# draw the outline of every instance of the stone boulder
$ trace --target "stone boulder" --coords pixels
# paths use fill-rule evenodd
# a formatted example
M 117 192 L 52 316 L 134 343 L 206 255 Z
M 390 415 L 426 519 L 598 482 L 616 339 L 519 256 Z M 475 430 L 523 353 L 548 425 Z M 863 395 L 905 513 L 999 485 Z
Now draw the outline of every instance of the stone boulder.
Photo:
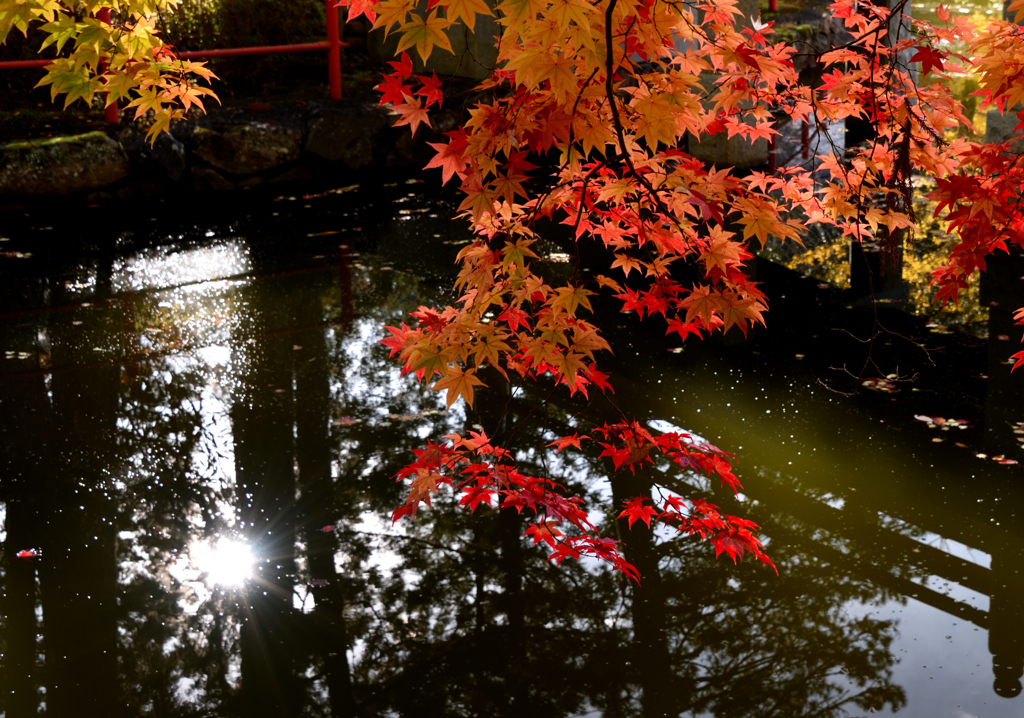
M 356 107 L 326 109 L 321 116 L 313 119 L 309 126 L 309 133 L 305 150 L 330 162 L 343 162 L 349 169 L 357 169 L 372 163 L 378 135 L 389 123 L 383 111 L 377 111 Z
M 96 131 L 80 135 L 29 140 L 0 145 L 0 195 L 60 195 L 93 190 L 111 185 L 128 176 L 132 170 L 130 161 L 120 144 L 102 132 Z
M 1024 140 L 1019 133 L 1015 133 L 1016 128 L 1020 121 L 1016 114 L 1022 109 L 1019 105 L 1005 113 L 995 109 L 989 110 L 986 116 L 986 126 L 985 143 L 1000 143 L 1012 140 L 1017 140 L 1010 146 L 1012 152 L 1019 153 L 1024 149 Z
M 238 175 L 251 175 L 298 159 L 302 145 L 302 131 L 266 121 L 231 125 L 221 129 L 197 128 L 191 138 L 194 155 L 219 169 Z

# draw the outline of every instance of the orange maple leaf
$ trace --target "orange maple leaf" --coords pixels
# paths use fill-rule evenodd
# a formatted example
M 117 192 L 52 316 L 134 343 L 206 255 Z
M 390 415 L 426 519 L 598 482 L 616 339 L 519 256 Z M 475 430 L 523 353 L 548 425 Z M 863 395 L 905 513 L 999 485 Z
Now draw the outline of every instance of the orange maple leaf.
M 457 366 L 449 366 L 444 377 L 436 382 L 430 389 L 435 390 L 447 390 L 446 396 L 447 408 L 451 406 L 461 395 L 465 400 L 468 406 L 472 408 L 474 397 L 474 386 L 486 386 L 483 381 L 475 376 L 476 370 L 472 369 L 464 370 Z
M 421 122 L 429 126 L 431 126 L 427 111 L 422 105 L 421 99 L 413 98 L 404 103 L 399 103 L 392 106 L 393 110 L 401 116 L 399 120 L 394 123 L 395 128 L 406 124 L 410 126 L 414 136 Z

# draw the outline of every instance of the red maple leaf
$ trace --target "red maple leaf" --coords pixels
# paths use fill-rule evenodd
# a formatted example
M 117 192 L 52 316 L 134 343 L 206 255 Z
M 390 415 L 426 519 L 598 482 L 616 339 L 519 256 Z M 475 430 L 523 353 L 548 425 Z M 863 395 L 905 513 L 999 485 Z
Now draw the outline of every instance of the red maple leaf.
M 934 68 L 941 72 L 945 70 L 943 63 L 947 53 L 938 51 L 931 47 L 927 46 L 920 46 L 916 54 L 910 58 L 910 62 L 922 62 L 922 73 L 926 75 Z
M 718 474 L 724 486 L 727 482 L 735 493 L 740 489 L 743 488 L 742 485 L 731 470 L 731 466 L 728 462 L 717 456 L 711 456 L 708 461 L 708 468 Z
M 475 511 L 476 507 L 482 503 L 488 506 L 491 506 L 491 497 L 496 495 L 496 492 L 484 486 L 469 487 L 464 489 L 464 493 L 459 502 L 459 506 L 469 506 L 471 513 Z
M 409 78 L 412 74 L 413 66 L 409 54 L 404 52 L 400 61 L 390 61 L 387 63 L 393 67 L 400 78 Z
M 374 88 L 383 94 L 378 104 L 382 105 L 389 102 L 395 104 L 404 103 L 407 98 L 413 98 L 413 90 L 412 86 L 403 84 L 402 78 L 398 74 L 382 75 L 385 81 Z
M 658 510 L 650 506 L 643 506 L 644 497 L 637 497 L 625 503 L 625 509 L 619 514 L 617 518 L 628 517 L 628 526 L 631 528 L 634 522 L 642 519 L 649 528 L 651 524 L 651 518 L 658 515 Z
M 742 560 L 745 552 L 749 544 L 748 540 L 741 531 L 733 530 L 735 531 L 724 532 L 717 535 L 712 538 L 712 542 L 715 548 L 716 554 L 716 558 L 723 552 L 727 553 L 735 563 Z
M 452 140 L 448 143 L 427 143 L 438 152 L 423 169 L 438 168 L 442 169 L 443 184 L 447 183 L 456 174 L 460 179 L 464 179 L 464 170 L 469 165 L 465 153 L 467 146 L 466 134 L 462 129 L 446 133 Z
M 575 433 L 571 435 L 563 437 L 549 443 L 548 446 L 556 446 L 557 444 L 556 452 L 559 452 L 569 446 L 573 446 L 578 449 L 582 448 L 580 442 L 584 439 L 589 439 L 590 437 L 586 435 L 580 437 Z
M 377 14 L 372 8 L 378 4 L 378 0 L 340 0 L 335 7 L 341 7 L 348 6 L 349 10 L 346 22 L 350 22 L 364 14 L 371 23 L 376 22 Z
M 412 330 L 403 322 L 402 327 L 398 328 L 391 326 L 385 326 L 385 329 L 390 332 L 392 336 L 380 339 L 379 343 L 383 344 L 391 349 L 389 357 L 393 357 L 402 351 L 404 343 Z
M 417 78 L 423 86 L 415 93 L 426 98 L 426 107 L 430 107 L 435 102 L 440 106 L 443 99 L 443 91 L 441 88 L 441 82 L 436 75 L 436 72 L 432 72 L 432 78 L 426 78 L 418 75 Z
M 523 536 L 531 535 L 534 541 L 534 545 L 542 541 L 548 544 L 554 549 L 556 546 L 556 537 L 562 536 L 562 532 L 555 528 L 556 521 L 547 521 L 541 524 L 530 524 L 529 528 L 524 532 Z
M 589 366 L 583 368 L 581 372 L 587 379 L 597 386 L 604 392 L 609 391 L 614 393 L 614 390 L 608 381 L 608 375 L 597 369 L 592 362 Z
M 498 320 L 507 322 L 511 330 L 515 333 L 521 325 L 529 331 L 530 327 L 528 320 L 530 316 L 524 311 L 512 306 L 507 306 L 498 317 Z
M 696 335 L 699 339 L 703 338 L 698 325 L 694 322 L 683 322 L 678 319 L 670 319 L 668 325 L 666 332 L 666 336 L 674 332 L 678 333 L 681 339 L 684 340 L 691 334 Z

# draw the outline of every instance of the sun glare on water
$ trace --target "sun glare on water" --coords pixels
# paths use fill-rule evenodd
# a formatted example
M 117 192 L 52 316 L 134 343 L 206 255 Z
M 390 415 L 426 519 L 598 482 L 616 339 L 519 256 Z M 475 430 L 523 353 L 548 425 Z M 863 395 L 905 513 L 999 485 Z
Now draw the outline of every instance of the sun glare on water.
M 215 585 L 224 586 L 241 586 L 251 574 L 253 559 L 249 546 L 241 541 L 222 539 L 214 543 L 200 542 L 193 544 L 190 553 L 194 565 L 204 576 L 203 581 L 209 586 Z

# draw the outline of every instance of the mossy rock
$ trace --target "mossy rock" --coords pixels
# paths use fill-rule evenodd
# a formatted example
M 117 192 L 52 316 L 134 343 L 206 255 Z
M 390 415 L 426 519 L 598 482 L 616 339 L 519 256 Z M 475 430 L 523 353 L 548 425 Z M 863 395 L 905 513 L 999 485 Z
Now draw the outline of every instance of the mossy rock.
M 119 143 L 101 131 L 96 131 L 78 135 L 20 141 L 0 146 L 0 195 L 61 195 L 93 190 L 111 185 L 130 175 L 132 170 L 130 161 Z
M 198 128 L 192 136 L 194 154 L 216 168 L 238 175 L 248 175 L 257 173 L 297 159 L 302 149 L 302 131 L 273 123 L 253 122 L 233 125 L 220 129 Z

